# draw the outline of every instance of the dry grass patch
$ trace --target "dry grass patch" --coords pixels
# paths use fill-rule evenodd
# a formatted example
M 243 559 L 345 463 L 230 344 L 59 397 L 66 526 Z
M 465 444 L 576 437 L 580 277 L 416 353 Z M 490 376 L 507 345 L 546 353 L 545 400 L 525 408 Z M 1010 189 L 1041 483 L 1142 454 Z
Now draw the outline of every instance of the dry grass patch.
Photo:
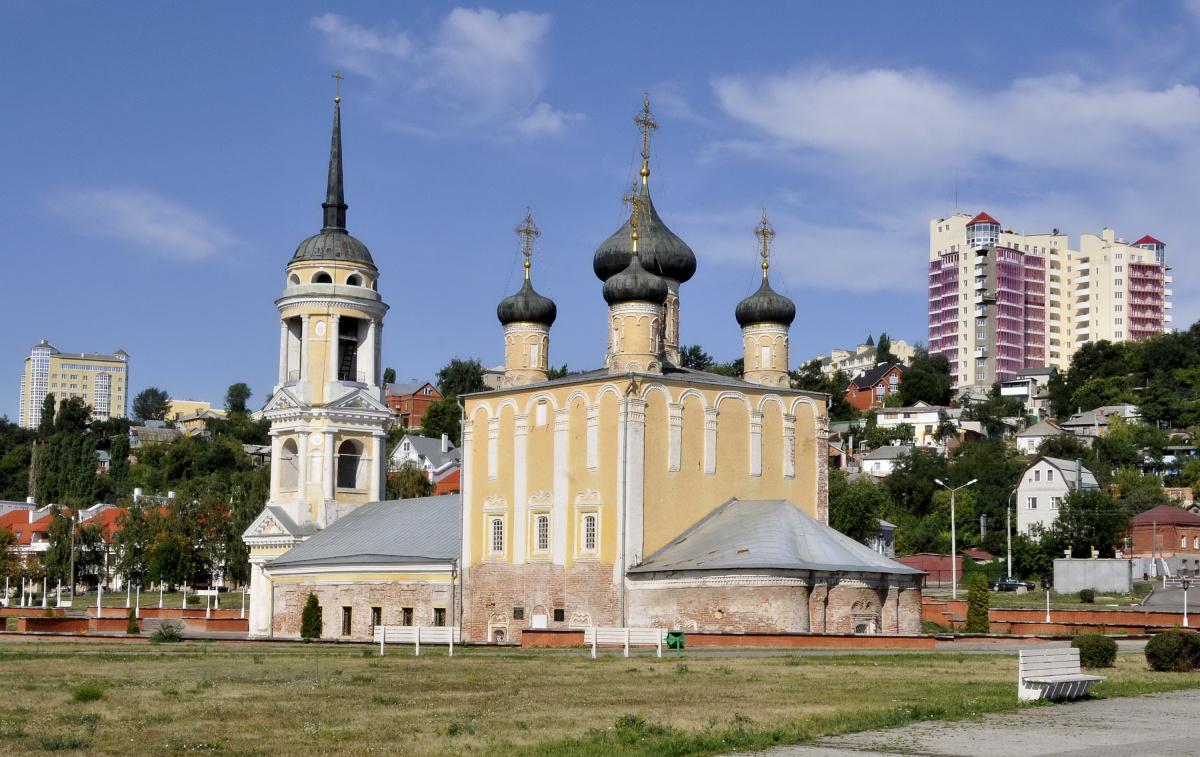
M 363 657 L 360 648 L 317 645 L 186 644 L 152 648 L 98 643 L 29 643 L 0 647 L 0 688 L 11 691 L 33 683 L 44 701 L 36 710 L 20 707 L 20 697 L 0 698 L 0 730 L 8 753 L 30 753 L 52 748 L 111 754 L 193 751 L 264 755 L 307 753 L 437 753 L 458 752 L 564 754 L 646 753 L 701 754 L 801 740 L 828 733 L 899 724 L 913 719 L 959 717 L 1015 707 L 1015 655 L 911 654 L 824 656 L 738 654 L 588 659 L 584 651 L 504 652 L 463 648 L 452 659 L 437 653 L 416 658 L 398 648 L 383 658 Z M 1123 654 L 1098 695 L 1200 685 L 1200 674 L 1151 674 L 1140 654 Z M 105 699 L 90 704 L 70 701 L 74 687 L 102 680 Z M 67 722 L 59 716 L 66 708 L 79 716 Z

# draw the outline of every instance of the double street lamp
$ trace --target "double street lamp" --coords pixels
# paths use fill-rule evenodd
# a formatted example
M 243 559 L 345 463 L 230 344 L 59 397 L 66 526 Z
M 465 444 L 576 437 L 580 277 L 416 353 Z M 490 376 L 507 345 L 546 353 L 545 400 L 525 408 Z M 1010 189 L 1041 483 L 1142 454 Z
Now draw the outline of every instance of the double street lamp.
M 950 491 L 951 503 L 950 519 L 951 523 L 951 561 L 952 583 L 952 599 L 957 599 L 957 572 L 956 561 L 957 553 L 956 530 L 956 492 L 976 484 L 978 479 L 973 479 L 958 487 L 952 487 L 941 480 L 935 478 L 935 482 L 944 488 Z

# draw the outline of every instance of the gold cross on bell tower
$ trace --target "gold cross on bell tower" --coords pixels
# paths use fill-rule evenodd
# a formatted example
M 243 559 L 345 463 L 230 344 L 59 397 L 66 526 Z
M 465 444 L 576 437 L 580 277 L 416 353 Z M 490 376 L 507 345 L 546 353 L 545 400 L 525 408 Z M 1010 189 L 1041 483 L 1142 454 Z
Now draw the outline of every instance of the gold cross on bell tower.
M 534 223 L 532 217 L 531 210 L 527 205 L 527 212 L 521 225 L 514 230 L 522 240 L 522 251 L 524 258 L 524 263 L 525 279 L 528 280 L 530 275 L 532 248 L 534 240 L 540 237 L 541 233 L 540 229 Z
M 638 229 L 639 221 L 639 215 L 646 202 L 645 197 L 639 193 L 636 180 L 628 193 L 624 195 L 622 199 L 624 204 L 630 205 L 631 211 L 630 224 L 631 228 L 632 254 L 636 257 L 638 253 L 637 244 L 639 237 Z
M 344 77 L 338 70 L 331 76 L 335 81 L 335 103 L 340 103 L 340 85 Z
M 763 278 L 766 278 L 769 265 L 769 260 L 771 240 L 776 236 L 776 233 L 768 221 L 767 214 L 764 207 L 762 213 L 760 222 L 753 232 L 760 240 L 760 254 L 762 258 L 762 266 Z
M 642 133 L 642 164 L 640 173 L 644 190 L 650 173 L 648 164 L 649 158 L 649 151 L 650 135 L 652 131 L 658 128 L 658 124 L 651 114 L 649 96 L 648 91 L 644 95 L 642 111 L 634 119 L 634 123 L 639 127 Z

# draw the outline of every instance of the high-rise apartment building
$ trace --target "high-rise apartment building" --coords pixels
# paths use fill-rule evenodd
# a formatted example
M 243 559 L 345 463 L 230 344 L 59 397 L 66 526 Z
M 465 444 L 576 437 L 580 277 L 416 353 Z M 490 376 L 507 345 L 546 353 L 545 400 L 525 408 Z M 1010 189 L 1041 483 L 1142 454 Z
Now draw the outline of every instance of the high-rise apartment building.
M 58 403 L 69 397 L 80 397 L 91 407 L 95 420 L 126 416 L 128 397 L 128 354 L 120 350 L 113 354 L 73 353 L 60 352 L 43 339 L 32 349 L 29 357 L 25 358 L 20 394 L 19 425 L 26 428 L 35 428 L 40 424 L 43 404 L 47 394 L 53 394 Z
M 1163 243 L 1147 235 L 1130 244 L 1106 227 L 1101 234 L 1082 234 L 1077 250 L 1072 248 L 1068 237 L 1058 230 L 1037 234 L 1020 234 L 1004 228 L 985 212 L 972 217 L 962 213 L 930 222 L 929 303 L 929 351 L 948 357 L 956 387 L 983 387 L 1012 378 L 1023 368 L 1045 367 L 1068 368 L 1074 352 L 1089 341 L 1137 339 L 1166 331 L 1171 320 L 1170 282 Z

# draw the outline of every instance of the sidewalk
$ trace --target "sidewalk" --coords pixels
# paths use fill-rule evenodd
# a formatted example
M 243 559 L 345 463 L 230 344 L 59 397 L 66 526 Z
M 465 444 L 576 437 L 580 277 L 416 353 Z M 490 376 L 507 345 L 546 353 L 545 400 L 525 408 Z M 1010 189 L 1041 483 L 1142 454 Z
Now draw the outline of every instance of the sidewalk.
M 977 720 L 921 722 L 893 730 L 866 732 L 822 739 L 811 745 L 776 748 L 760 754 L 766 757 L 863 757 L 873 755 L 920 755 L 924 757 L 1101 757 L 1192 757 L 1200 752 L 1200 740 L 1197 736 L 1197 716 L 1200 711 L 1200 689 L 1139 697 L 1120 698 L 1024 708 L 1020 712 L 987 716 Z

